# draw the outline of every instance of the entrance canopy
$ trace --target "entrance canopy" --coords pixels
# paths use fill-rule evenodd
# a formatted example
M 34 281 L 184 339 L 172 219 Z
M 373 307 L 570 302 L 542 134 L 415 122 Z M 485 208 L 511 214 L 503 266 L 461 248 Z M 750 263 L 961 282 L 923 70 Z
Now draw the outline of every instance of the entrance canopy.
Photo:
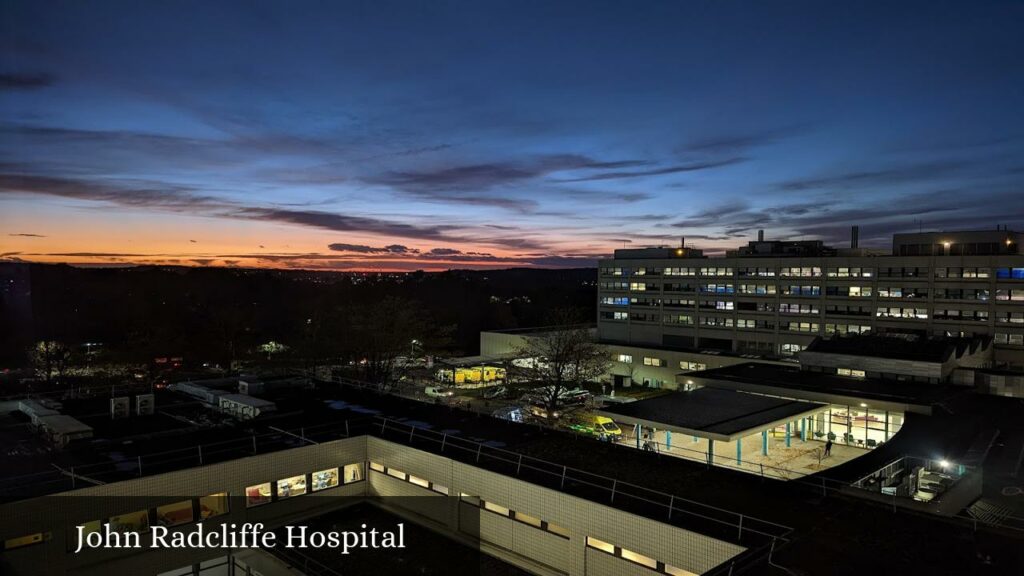
M 743 392 L 711 388 L 700 388 L 692 391 L 677 392 L 629 403 L 607 406 L 596 412 L 618 422 L 644 426 L 718 441 L 733 441 L 826 410 L 827 405 L 812 402 L 784 399 Z

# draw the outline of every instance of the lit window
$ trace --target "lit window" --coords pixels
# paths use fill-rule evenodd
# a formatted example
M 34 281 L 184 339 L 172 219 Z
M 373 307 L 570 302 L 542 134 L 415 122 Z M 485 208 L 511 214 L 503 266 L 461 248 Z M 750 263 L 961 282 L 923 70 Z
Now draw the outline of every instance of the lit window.
M 484 501 L 482 506 L 487 510 L 503 516 L 509 516 L 510 512 L 508 508 L 498 505 L 492 502 Z
M 654 559 L 638 553 L 624 549 L 621 549 L 621 554 L 622 558 L 653 569 L 657 569 L 658 563 Z
M 666 564 L 664 567 L 664 572 L 672 576 L 697 576 L 697 574 L 689 571 Z
M 587 546 L 595 549 L 600 550 L 609 554 L 615 554 L 615 546 L 611 544 L 595 538 L 588 536 L 586 538 L 586 544 Z
M 633 360 L 631 355 L 625 354 L 619 354 L 617 357 L 617 361 L 623 363 L 632 363 Z
M 410 474 L 408 477 L 409 482 L 418 486 L 429 489 L 429 481 Z
M 193 505 L 191 500 L 186 500 L 175 503 L 157 507 L 156 510 L 156 520 L 159 525 L 169 527 L 189 523 L 193 521 Z
M 360 481 L 364 479 L 363 464 L 361 463 L 353 463 L 345 466 L 343 471 L 344 475 L 344 483 L 346 484 Z
M 518 512 L 514 512 L 514 519 L 523 523 L 531 525 L 540 528 L 542 527 L 542 523 L 541 519 L 536 517 L 525 514 L 517 511 Z
M 8 539 L 4 541 L 4 550 L 9 550 L 22 547 L 40 543 L 46 539 L 44 533 L 35 533 L 29 535 Z
M 200 519 L 205 519 L 222 515 L 227 514 L 230 508 L 228 494 L 227 492 L 224 492 L 202 497 L 199 500 L 199 509 Z
M 436 484 L 431 484 L 430 489 L 441 494 L 445 495 L 449 495 L 449 489 L 445 486 L 440 485 Z
M 481 501 L 479 497 L 465 493 L 460 493 L 460 500 L 472 505 L 479 507 Z
M 402 480 L 406 480 L 406 474 L 403 472 L 389 467 L 386 469 L 386 473 L 391 476 Z
M 384 473 L 385 468 L 382 464 L 374 462 L 370 462 L 370 466 L 371 470 L 373 470 Z
M 552 533 L 561 536 L 565 538 L 569 538 L 570 536 L 569 530 L 567 528 L 548 522 L 545 529 Z
M 330 468 L 332 469 L 323 470 L 312 473 L 311 480 L 311 488 L 313 492 L 328 489 L 339 485 L 338 468 Z
M 247 487 L 245 492 L 246 494 L 246 507 L 249 508 L 265 504 L 271 502 L 272 497 L 271 484 L 269 482 Z
M 307 484 L 305 475 L 300 475 L 282 479 L 277 481 L 277 495 L 279 499 L 283 499 L 304 494 L 307 492 Z
M 114 516 L 109 519 L 109 527 L 112 532 L 128 533 L 129 532 L 144 532 L 149 530 L 149 514 L 147 510 L 143 510 L 136 512 Z

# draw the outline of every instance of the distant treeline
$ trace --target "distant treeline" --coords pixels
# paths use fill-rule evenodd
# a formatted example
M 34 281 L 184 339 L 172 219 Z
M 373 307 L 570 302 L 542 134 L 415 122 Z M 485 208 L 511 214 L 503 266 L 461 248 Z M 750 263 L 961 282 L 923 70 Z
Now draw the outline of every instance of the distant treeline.
M 273 340 L 304 356 L 337 356 L 356 349 L 351 339 L 365 337 L 367 330 L 388 326 L 397 310 L 410 309 L 416 318 L 403 320 L 402 331 L 409 330 L 427 352 L 476 354 L 479 331 L 546 325 L 554 310 L 570 308 L 579 310 L 581 318 L 595 318 L 596 293 L 594 269 L 543 270 L 521 269 L 395 274 L 360 274 L 270 270 L 170 267 L 80 268 L 63 265 L 0 264 L 0 368 L 23 366 L 28 348 L 42 340 L 57 340 L 74 348 L 98 342 L 108 360 L 146 361 L 165 356 L 224 363 L 254 354 L 261 345 Z

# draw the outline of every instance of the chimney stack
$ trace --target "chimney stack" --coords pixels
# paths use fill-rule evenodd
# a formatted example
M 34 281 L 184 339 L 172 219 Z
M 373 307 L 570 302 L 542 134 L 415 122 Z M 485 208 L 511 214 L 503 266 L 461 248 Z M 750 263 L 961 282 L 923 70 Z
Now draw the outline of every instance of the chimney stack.
M 859 225 L 854 225 L 851 229 L 851 248 L 855 249 L 859 247 Z
M 680 248 L 685 248 L 685 237 L 681 237 L 680 242 Z
M 762 229 L 758 230 L 758 235 L 757 239 L 759 243 L 764 241 L 764 231 L 765 230 Z

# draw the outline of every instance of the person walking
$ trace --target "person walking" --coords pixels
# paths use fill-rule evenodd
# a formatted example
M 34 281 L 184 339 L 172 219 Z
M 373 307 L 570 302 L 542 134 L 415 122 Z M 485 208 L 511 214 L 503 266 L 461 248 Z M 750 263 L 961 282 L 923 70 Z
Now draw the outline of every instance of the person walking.
M 825 445 L 824 454 L 827 458 L 830 454 L 833 443 L 831 439 L 827 440 L 827 441 Z

